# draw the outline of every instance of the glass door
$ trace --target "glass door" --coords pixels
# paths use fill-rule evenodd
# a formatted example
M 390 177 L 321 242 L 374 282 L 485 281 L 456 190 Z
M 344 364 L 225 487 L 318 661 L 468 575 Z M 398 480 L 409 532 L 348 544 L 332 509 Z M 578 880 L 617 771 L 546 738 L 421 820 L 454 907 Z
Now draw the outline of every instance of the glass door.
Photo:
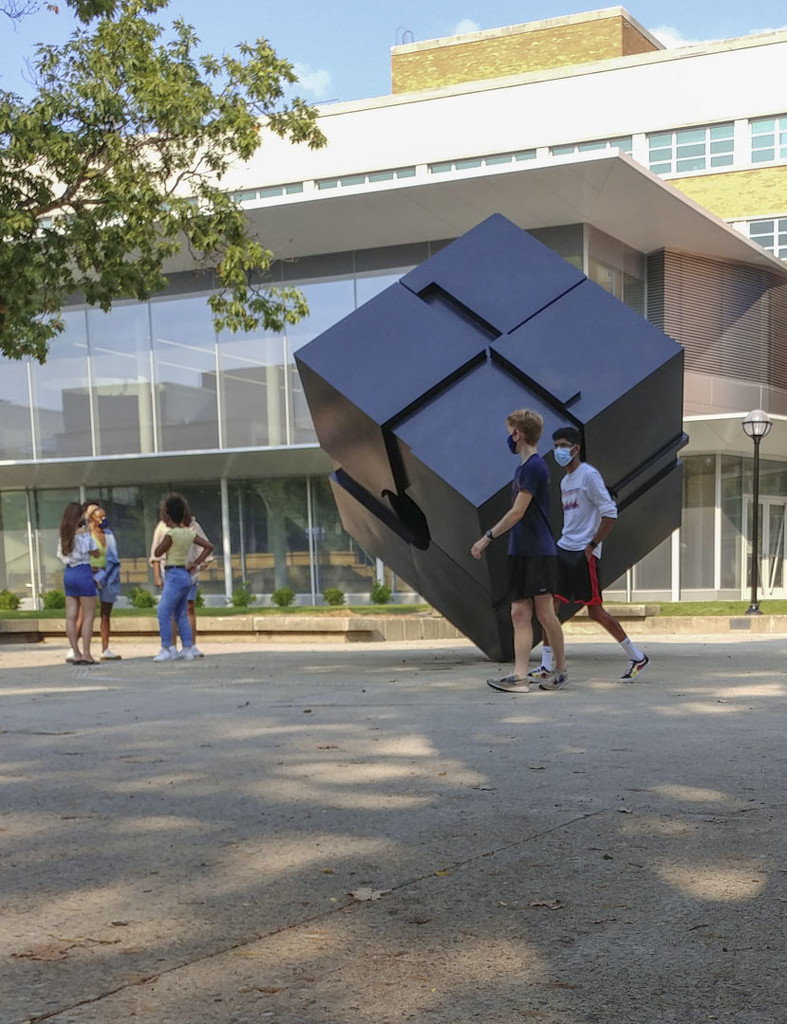
M 787 499 L 766 497 L 760 500 L 759 509 L 760 588 L 757 595 L 762 599 L 787 599 L 787 570 L 784 563 L 787 556 L 785 530 L 787 523 Z M 748 599 L 751 592 L 751 537 L 752 501 L 749 497 L 745 504 L 743 556 L 744 560 L 742 578 L 745 582 L 741 599 Z

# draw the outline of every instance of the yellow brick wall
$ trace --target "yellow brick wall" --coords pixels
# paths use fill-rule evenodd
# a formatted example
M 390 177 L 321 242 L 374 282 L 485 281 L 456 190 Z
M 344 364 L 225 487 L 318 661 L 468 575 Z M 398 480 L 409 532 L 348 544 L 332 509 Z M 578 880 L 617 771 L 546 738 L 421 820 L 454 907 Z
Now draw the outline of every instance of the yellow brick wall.
M 454 44 L 438 43 L 431 47 L 403 53 L 393 52 L 391 58 L 392 92 L 396 94 L 524 73 L 532 71 L 579 64 L 653 50 L 653 44 L 621 16 L 617 15 L 608 18 L 499 35 Z
M 787 213 L 787 166 L 778 166 L 741 171 L 713 174 L 672 180 L 671 184 L 688 196 L 723 219 L 746 219 Z
M 652 42 L 647 38 L 633 25 L 624 19 L 622 19 L 622 48 L 621 55 L 625 56 L 648 52 L 652 52 L 655 48 Z

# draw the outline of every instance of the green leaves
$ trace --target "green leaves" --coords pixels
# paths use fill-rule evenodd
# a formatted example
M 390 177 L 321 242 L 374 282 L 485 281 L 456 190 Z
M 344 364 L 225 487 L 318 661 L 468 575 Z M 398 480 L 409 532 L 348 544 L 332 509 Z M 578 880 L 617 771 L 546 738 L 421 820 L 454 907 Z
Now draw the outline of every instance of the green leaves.
M 290 63 L 279 58 L 265 39 L 239 45 L 236 55 L 198 56 L 193 28 L 178 20 L 167 34 L 149 17 L 166 7 L 166 0 L 95 0 L 74 5 L 84 23 L 63 46 L 41 46 L 34 61 L 39 90 L 30 102 L 0 91 L 0 348 L 6 356 L 45 359 L 48 344 L 63 327 L 58 312 L 75 291 L 106 311 L 120 297 L 146 298 L 165 287 L 164 262 L 186 246 L 197 267 L 215 269 L 222 289 L 209 300 L 217 328 L 250 331 L 260 326 L 275 331 L 308 313 L 303 298 L 293 289 L 274 290 L 263 283 L 274 256 L 261 242 L 250 238 L 244 213 L 221 188 L 221 177 L 233 163 L 250 159 L 264 142 L 266 131 L 311 148 L 325 145 L 315 110 L 299 99 L 285 101 L 285 91 L 297 79 Z

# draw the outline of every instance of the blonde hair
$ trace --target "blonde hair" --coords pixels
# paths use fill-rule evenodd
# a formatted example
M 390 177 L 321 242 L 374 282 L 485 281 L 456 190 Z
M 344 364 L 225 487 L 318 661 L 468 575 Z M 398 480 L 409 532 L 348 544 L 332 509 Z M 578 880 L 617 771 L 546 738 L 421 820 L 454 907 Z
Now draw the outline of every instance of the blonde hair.
M 543 418 L 539 413 L 526 409 L 520 409 L 509 414 L 506 419 L 507 426 L 517 430 L 521 433 L 526 443 L 530 446 L 535 446 L 541 438 L 543 427 Z

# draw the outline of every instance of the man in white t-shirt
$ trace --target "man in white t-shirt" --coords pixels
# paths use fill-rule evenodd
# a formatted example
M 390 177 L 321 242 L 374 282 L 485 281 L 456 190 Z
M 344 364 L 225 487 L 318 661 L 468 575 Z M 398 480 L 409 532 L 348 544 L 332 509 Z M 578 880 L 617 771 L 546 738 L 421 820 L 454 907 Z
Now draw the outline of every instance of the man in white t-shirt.
M 558 582 L 555 593 L 557 602 L 584 604 L 591 619 L 601 625 L 623 648 L 630 661 L 620 680 L 631 683 L 649 664 L 649 658 L 632 643 L 616 618 L 604 609 L 597 571 L 603 542 L 615 524 L 617 509 L 598 470 L 580 459 L 581 435 L 576 427 L 561 427 L 553 433 L 553 452 L 556 462 L 567 470 L 561 481 L 561 495 L 564 520 L 562 533 L 557 542 L 558 562 Z M 528 674 L 534 679 L 545 679 L 551 672 L 551 650 L 546 646 L 543 650 L 542 665 Z

